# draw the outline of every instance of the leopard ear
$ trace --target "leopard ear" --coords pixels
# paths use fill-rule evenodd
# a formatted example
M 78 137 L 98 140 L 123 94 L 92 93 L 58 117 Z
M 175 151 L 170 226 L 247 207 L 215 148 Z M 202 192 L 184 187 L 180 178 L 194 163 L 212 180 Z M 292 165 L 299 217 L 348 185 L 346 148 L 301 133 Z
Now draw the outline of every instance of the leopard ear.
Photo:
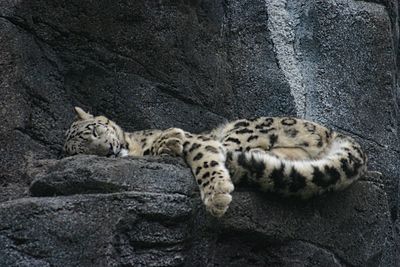
M 76 113 L 78 117 L 78 119 L 83 120 L 89 119 L 93 118 L 93 115 L 90 114 L 85 112 L 84 110 L 78 107 L 76 107 L 74 108 Z

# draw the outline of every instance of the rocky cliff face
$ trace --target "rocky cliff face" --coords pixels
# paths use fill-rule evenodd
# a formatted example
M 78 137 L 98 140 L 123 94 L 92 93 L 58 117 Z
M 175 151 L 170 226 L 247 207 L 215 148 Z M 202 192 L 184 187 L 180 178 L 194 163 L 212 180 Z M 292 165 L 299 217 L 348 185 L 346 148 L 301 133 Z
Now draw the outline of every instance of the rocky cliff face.
M 400 167 L 399 6 L 397 0 L 356 1 L 352 0 L 174 1 L 152 1 L 4 0 L 0 4 L 0 107 L 2 120 L 0 131 L 0 266 L 329 266 L 398 266 L 400 262 L 399 185 Z M 91 156 L 81 156 L 61 159 L 63 133 L 73 119 L 72 108 L 76 104 L 94 113 L 107 115 L 127 130 L 179 127 L 196 132 L 211 128 L 228 119 L 266 115 L 295 115 L 316 121 L 355 137 L 369 153 L 370 170 L 380 171 L 383 175 L 369 175 L 344 192 L 333 193 L 306 202 L 267 195 L 248 188 L 237 188 L 230 211 L 219 221 L 205 213 L 189 171 L 179 159 L 110 159 Z

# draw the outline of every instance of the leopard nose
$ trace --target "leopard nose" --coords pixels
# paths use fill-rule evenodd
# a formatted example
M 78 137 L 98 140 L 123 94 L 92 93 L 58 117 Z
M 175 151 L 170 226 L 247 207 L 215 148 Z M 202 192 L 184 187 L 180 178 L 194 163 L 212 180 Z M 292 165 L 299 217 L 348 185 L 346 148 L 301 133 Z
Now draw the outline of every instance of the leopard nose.
M 118 154 L 116 153 L 115 153 L 113 144 L 110 143 L 107 155 L 105 156 L 109 157 Z

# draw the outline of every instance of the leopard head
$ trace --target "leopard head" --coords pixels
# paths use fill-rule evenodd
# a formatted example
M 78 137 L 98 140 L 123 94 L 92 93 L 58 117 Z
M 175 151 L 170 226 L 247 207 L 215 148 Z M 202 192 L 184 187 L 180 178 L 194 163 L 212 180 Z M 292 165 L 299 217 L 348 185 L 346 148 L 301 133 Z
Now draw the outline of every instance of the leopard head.
M 126 144 L 123 130 L 114 122 L 103 116 L 94 116 L 86 112 L 79 107 L 75 107 L 75 111 L 77 116 L 75 120 L 65 134 L 66 140 L 64 146 L 65 153 L 69 155 L 84 154 L 92 154 L 102 156 L 122 156 L 127 153 L 125 148 Z

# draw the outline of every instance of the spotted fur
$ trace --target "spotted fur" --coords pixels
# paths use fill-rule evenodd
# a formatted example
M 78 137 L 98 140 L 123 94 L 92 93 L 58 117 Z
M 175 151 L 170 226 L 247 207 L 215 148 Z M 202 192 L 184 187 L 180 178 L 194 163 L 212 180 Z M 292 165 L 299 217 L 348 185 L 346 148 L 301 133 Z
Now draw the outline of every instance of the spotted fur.
M 366 172 L 367 157 L 360 147 L 352 138 L 330 130 L 313 122 L 289 117 L 262 117 L 249 120 L 237 120 L 221 126 L 208 133 L 200 135 L 186 132 L 178 128 L 172 128 L 165 130 L 146 130 L 129 133 L 124 131 L 114 122 L 102 116 L 95 117 L 75 107 L 78 118 L 67 131 L 64 149 L 67 154 L 90 154 L 123 156 L 127 155 L 138 156 L 153 156 L 165 154 L 184 158 L 191 170 L 199 187 L 202 199 L 208 211 L 213 215 L 219 217 L 225 213 L 232 199 L 231 194 L 234 188 L 233 184 L 244 182 L 258 185 L 261 189 L 286 195 L 307 198 L 329 191 L 344 189 Z

